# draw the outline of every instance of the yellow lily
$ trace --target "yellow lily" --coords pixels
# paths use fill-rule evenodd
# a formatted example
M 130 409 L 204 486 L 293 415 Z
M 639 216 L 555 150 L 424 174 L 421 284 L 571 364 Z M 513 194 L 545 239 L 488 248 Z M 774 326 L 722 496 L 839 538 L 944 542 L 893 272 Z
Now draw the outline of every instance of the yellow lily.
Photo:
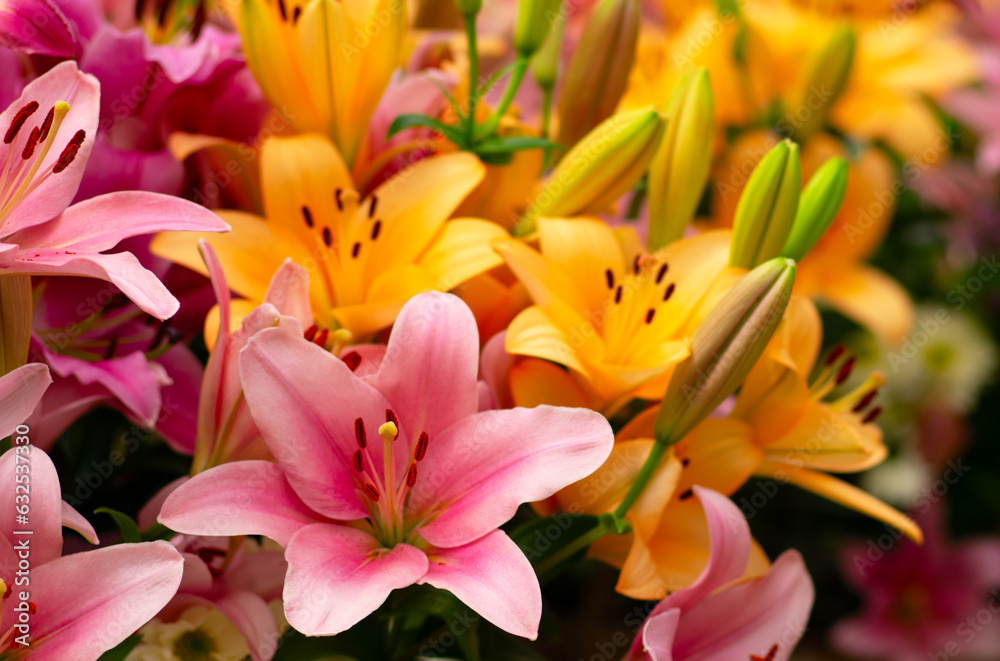
M 492 240 L 508 235 L 500 226 L 478 219 L 445 220 L 484 176 L 484 168 L 472 154 L 458 153 L 426 158 L 392 177 L 363 199 L 356 191 L 344 160 L 325 137 L 314 135 L 269 138 L 262 147 L 261 160 L 264 218 L 239 211 L 221 211 L 233 229 L 229 234 L 204 237 L 216 251 L 233 291 L 248 299 L 234 315 L 239 318 L 262 301 L 273 274 L 287 257 L 301 265 L 310 273 L 310 299 L 316 323 L 320 328 L 346 328 L 356 337 L 365 337 L 392 324 L 403 303 L 417 293 L 429 290 L 450 290 L 469 278 L 502 263 L 490 246 Z M 198 263 L 197 237 L 179 241 L 166 233 L 153 240 L 152 252 L 205 274 L 205 266 Z
M 652 255 L 645 253 L 632 230 L 613 230 L 597 218 L 580 217 L 569 219 L 539 218 L 537 223 L 540 252 L 512 239 L 495 242 L 495 247 L 536 303 L 519 314 L 510 324 L 505 338 L 508 353 L 553 361 L 572 370 L 598 409 L 612 412 L 632 397 L 662 398 L 670 368 L 690 354 L 687 337 L 693 329 L 707 293 L 727 269 L 730 233 L 715 231 L 671 244 Z
M 891 163 L 881 151 L 872 147 L 861 147 L 857 155 L 851 156 L 842 143 L 828 134 L 820 133 L 811 138 L 801 149 L 802 179 L 807 180 L 822 164 L 835 155 L 847 159 L 849 164 L 847 190 L 840 210 L 823 236 L 798 265 L 795 291 L 827 304 L 866 327 L 890 344 L 901 342 L 909 333 L 914 319 L 913 303 L 904 288 L 889 275 L 864 263 L 880 246 L 893 216 L 896 195 L 902 188 Z M 714 176 L 713 214 L 715 224 L 724 227 L 730 225 L 740 193 L 755 162 L 780 139 L 776 134 L 755 130 L 740 136 L 717 166 Z
M 779 330 L 746 380 L 728 417 L 707 419 L 675 447 L 628 516 L 635 530 L 631 537 L 603 540 L 593 546 L 590 554 L 621 569 L 617 590 L 633 598 L 656 599 L 664 597 L 664 587 L 671 590 L 691 584 L 708 558 L 707 523 L 691 497 L 694 484 L 731 495 L 753 475 L 767 477 L 779 483 L 791 483 L 897 527 L 913 539 L 921 541 L 921 532 L 911 519 L 859 489 L 826 473 L 862 471 L 881 462 L 887 456 L 880 430 L 872 424 L 880 411 L 873 401 L 883 378 L 877 373 L 849 393 L 831 399 L 827 396 L 848 377 L 853 361 L 835 349 L 812 382 L 808 380 L 820 351 L 821 325 L 818 313 L 809 299 L 794 295 Z M 597 474 L 559 493 L 559 507 L 585 511 L 605 511 L 619 500 L 653 444 L 652 429 L 658 408 L 643 412 L 618 433 L 613 456 Z
M 406 3 L 401 0 L 243 0 L 239 15 L 239 27 L 248 65 L 268 99 L 296 133 L 317 132 L 326 134 L 337 146 L 348 165 L 353 164 L 370 118 L 401 58 L 407 27 Z

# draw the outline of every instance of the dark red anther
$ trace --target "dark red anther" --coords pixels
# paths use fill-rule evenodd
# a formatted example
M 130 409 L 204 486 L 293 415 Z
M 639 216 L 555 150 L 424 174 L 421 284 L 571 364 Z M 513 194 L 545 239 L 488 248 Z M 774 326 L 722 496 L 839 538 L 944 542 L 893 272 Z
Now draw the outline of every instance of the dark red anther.
M 635 275 L 638 275 L 640 271 L 640 260 L 641 256 L 637 254 L 634 259 L 633 264 L 633 271 Z
M 352 463 L 354 468 L 356 472 L 363 472 L 364 467 L 363 464 L 363 458 L 362 451 L 359 449 L 353 453 L 352 458 Z
M 111 339 L 106 350 L 104 354 L 104 360 L 111 360 L 114 356 L 118 347 L 119 339 L 119 335 L 114 335 Z
M 863 396 L 853 408 L 852 412 L 859 413 L 867 407 L 877 395 L 878 391 L 877 388 L 870 391 Z
M 363 488 L 365 494 L 374 502 L 378 502 L 380 498 L 379 494 L 375 486 L 370 483 L 366 483 Z
M 872 423 L 882 414 L 883 410 L 881 406 L 876 406 L 863 418 L 862 422 L 863 424 Z
M 29 610 L 28 608 L 28 613 L 31 615 L 35 615 L 37 612 L 37 607 L 35 603 L 30 601 L 28 603 Z
M 227 552 L 221 549 L 210 547 L 205 547 L 197 550 L 196 554 L 205 564 L 214 578 L 220 577 L 223 572 L 222 567 L 217 567 L 214 563 L 219 560 L 223 559 L 221 564 L 225 564 L 224 558 L 227 556 Z
M 197 40 L 207 21 L 206 1 L 202 1 L 197 4 L 195 15 L 190 29 L 190 38 L 192 42 Z
M 355 434 L 357 443 L 360 449 L 365 449 L 367 445 L 366 431 L 363 419 L 359 416 L 355 421 Z
M 623 290 L 621 285 L 620 285 L 616 288 L 615 293 L 615 295 L 614 300 L 617 305 L 621 302 Z
M 368 215 L 369 219 L 374 218 L 378 202 L 378 196 L 372 195 L 370 203 Z
M 322 231 L 322 235 L 323 241 L 326 247 L 331 247 L 333 242 L 332 232 L 329 227 L 324 227 Z
M 419 462 L 425 457 L 429 441 L 429 436 L 424 430 L 420 435 L 415 449 L 414 456 L 415 460 Z
M 357 258 L 359 255 L 361 247 L 361 242 L 355 242 L 352 247 L 351 254 L 352 258 Z
M 690 498 L 694 495 L 693 493 L 693 489 L 687 489 L 686 491 L 682 492 L 679 496 L 679 500 L 686 500 Z
M 151 341 L 147 346 L 146 351 L 153 351 L 158 347 L 167 335 L 168 329 L 172 320 L 168 319 L 161 322 L 158 327 Z
M 303 217 L 308 228 L 314 228 L 314 220 L 310 209 L 307 205 L 302 205 L 301 210 Z
M 390 409 L 386 409 L 385 412 L 386 423 L 390 422 L 394 424 L 398 432 L 400 428 L 400 424 L 398 419 L 394 411 Z
M 851 356 L 838 371 L 835 381 L 835 385 L 840 385 L 848 379 L 853 369 L 856 360 L 856 356 Z
M 655 312 L 655 308 L 649 308 L 645 316 L 645 324 L 651 324 L 654 318 Z
M 778 645 L 774 643 L 768 652 L 766 656 L 762 657 L 758 655 L 752 654 L 750 656 L 750 661 L 774 661 L 778 650 Z
M 342 212 L 344 210 L 342 198 L 342 192 L 343 192 L 341 188 L 337 188 L 334 193 L 334 197 L 338 210 Z
M 313 340 L 316 345 L 325 349 L 329 334 L 329 328 L 324 328 L 319 332 L 314 340 Z
M 406 483 L 407 487 L 411 488 L 415 485 L 417 477 L 417 463 L 411 463 L 406 475 Z
M 690 459 L 688 458 L 682 458 L 681 461 L 682 467 L 687 467 L 690 463 Z
M 12 591 L 12 584 L 6 584 L 6 589 L 3 595 L 2 594 L 2 599 L 6 599 L 7 598 L 11 595 Z
M 676 288 L 676 283 L 672 283 L 667 286 L 662 300 L 665 302 L 669 300 L 674 292 Z
M 300 6 L 296 6 L 293 11 L 292 22 L 293 26 L 297 25 L 297 23 L 301 16 L 302 10 Z
M 85 139 L 86 135 L 85 131 L 81 129 L 76 132 L 73 137 L 64 149 L 53 168 L 53 173 L 58 174 L 65 170 L 72 163 L 76 156 Z
M 661 283 L 667 272 L 669 267 L 665 262 L 658 270 L 655 280 L 655 284 L 659 285 Z
M 28 160 L 33 154 L 38 142 L 40 134 L 40 131 L 38 127 L 33 127 L 26 142 L 21 155 L 23 160 Z
M 606 269 L 605 273 L 606 283 L 608 288 L 613 290 L 615 282 L 614 275 L 612 269 Z
M 372 227 L 371 234 L 371 240 L 373 241 L 377 240 L 381 230 L 382 224 L 382 220 L 376 220 Z
M 282 20 L 287 22 L 288 18 L 287 11 L 284 0 L 278 0 L 278 6 L 281 16 Z
M 839 359 L 846 349 L 844 345 L 837 345 L 831 351 L 825 361 L 825 366 L 831 366 Z
M 48 136 L 54 119 L 54 113 L 55 107 L 53 106 L 48 112 L 42 125 L 40 131 L 39 141 L 44 142 Z
M 362 357 L 356 351 L 351 351 L 340 358 L 348 367 L 352 372 L 355 371 L 362 361 Z
M 318 331 L 318 327 L 316 324 L 312 324 L 304 333 L 304 337 L 307 341 L 312 342 L 316 335 Z
M 39 107 L 38 101 L 32 101 L 20 109 L 15 115 L 5 135 L 4 140 L 4 144 L 11 144 L 26 121 Z

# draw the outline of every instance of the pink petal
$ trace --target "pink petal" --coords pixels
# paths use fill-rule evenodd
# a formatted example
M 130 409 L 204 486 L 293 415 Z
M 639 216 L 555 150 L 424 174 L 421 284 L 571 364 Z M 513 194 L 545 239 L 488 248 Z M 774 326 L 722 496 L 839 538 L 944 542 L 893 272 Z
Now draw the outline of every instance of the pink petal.
M 17 51 L 31 54 L 48 55 L 64 58 L 72 57 L 77 51 L 76 37 L 65 16 L 51 0 L 5 0 L 0 6 L 0 44 Z
M 23 423 L 35 408 L 52 381 L 48 366 L 41 363 L 29 363 L 10 372 L 0 378 L 0 438 L 4 438 L 12 434 L 17 426 Z
M 280 597 L 287 571 L 287 564 L 282 551 L 258 551 L 243 554 L 238 561 L 233 564 L 222 577 L 225 589 L 232 590 L 246 590 L 262 596 L 268 600 Z
M 276 270 L 265 295 L 264 302 L 274 305 L 282 315 L 294 317 L 302 324 L 303 328 L 307 328 L 313 324 L 313 316 L 309 294 L 310 280 L 308 270 L 288 259 Z
M 155 427 L 173 451 L 181 454 L 192 455 L 195 449 L 199 390 L 203 375 L 202 364 L 186 345 L 178 344 L 154 361 L 162 367 L 171 383 L 160 388 L 161 405 L 159 415 L 155 422 Z
M 377 467 L 382 465 L 382 445 L 377 436 L 378 426 L 385 421 L 385 411 L 390 405 L 380 393 L 358 379 L 342 361 L 288 329 L 276 328 L 262 331 L 251 338 L 240 357 L 240 371 L 247 401 L 252 415 L 274 456 L 284 469 L 289 483 L 301 499 L 317 512 L 334 519 L 357 519 L 369 515 L 359 498 L 351 456 L 357 447 L 355 433 L 355 418 L 364 418 L 369 441 L 368 451 Z
M 675 661 L 673 648 L 681 615 L 681 610 L 674 608 L 650 615 L 643 626 L 641 636 L 637 637 L 628 660 L 645 658 L 640 652 L 644 652 L 653 661 Z
M 95 530 L 89 522 L 71 506 L 65 502 L 61 503 L 62 511 L 61 523 L 63 527 L 72 529 L 79 533 L 88 541 L 93 544 L 97 544 L 99 540 Z
M 289 567 L 284 590 L 284 606 L 287 619 L 294 628 L 307 635 L 334 635 L 347 630 L 379 607 L 393 590 L 412 585 L 428 572 L 428 560 L 424 552 L 407 544 L 398 544 L 387 552 L 371 534 L 353 528 L 330 524 L 316 524 L 303 529 L 292 538 L 286 550 Z
M 421 582 L 450 591 L 458 598 L 493 624 L 510 633 L 534 640 L 537 636 L 542 609 L 540 586 L 531 564 L 515 543 L 503 531 L 495 530 L 480 539 L 460 547 L 431 552 L 429 570 Z
M 163 367 L 157 363 L 147 361 L 145 354 L 140 350 L 116 359 L 89 362 L 73 357 L 46 351 L 46 357 L 53 371 L 60 376 L 76 378 L 83 386 L 98 386 L 111 392 L 125 408 L 143 426 L 152 428 L 160 414 L 161 398 L 160 387 L 171 383 Z
M 765 657 L 773 645 L 778 644 L 778 649 L 773 661 L 787 661 L 805 630 L 814 598 L 813 586 L 801 555 L 792 549 L 781 555 L 765 575 L 730 587 L 694 605 L 682 614 L 673 648 L 674 660 L 721 661 L 749 658 L 750 653 Z
M 179 303 L 153 273 L 144 268 L 135 256 L 130 253 L 103 254 L 95 253 L 71 255 L 66 253 L 37 249 L 30 252 L 21 251 L 14 263 L 3 271 L 3 275 L 25 274 L 34 275 L 75 275 L 100 279 L 113 283 L 142 310 L 162 320 L 170 317 L 178 311 Z
M 15 260 L 19 249 L 19 245 L 8 243 L 0 243 L 0 268 L 6 268 L 13 264 L 14 260 Z
M 69 659 L 96 659 L 105 651 L 115 646 L 133 633 L 167 604 L 179 586 L 183 570 L 183 559 L 176 549 L 165 540 L 138 544 L 125 544 L 67 556 L 34 569 L 31 578 L 31 593 L 38 610 L 31 620 L 31 636 L 38 646 L 32 648 L 31 661 L 65 661 Z
M 478 362 L 478 335 L 475 318 L 466 304 L 451 294 L 431 292 L 417 295 L 405 304 L 396 320 L 375 385 L 392 404 L 406 435 L 416 438 L 423 431 L 434 437 L 451 425 L 478 410 L 477 382 Z
M 206 562 L 194 553 L 183 552 L 182 555 L 184 559 L 184 569 L 182 579 L 177 591 L 184 593 L 201 594 L 210 591 L 213 585 L 213 576 Z M 187 537 L 182 535 L 173 541 L 175 547 L 184 548 Z
M 37 567 L 58 558 L 62 550 L 62 532 L 63 506 L 58 475 L 48 455 L 36 448 L 30 448 L 27 454 L 19 453 L 16 446 L 0 456 L 0 470 L 5 488 L 0 489 L 0 536 L 4 538 L 0 545 L 0 576 L 13 577 L 17 564 L 13 546 L 29 538 L 32 566 Z M 27 524 L 20 523 L 14 518 L 17 514 L 16 505 L 15 475 L 25 472 L 15 470 L 17 466 L 28 466 L 30 499 Z M 14 535 L 18 531 L 31 531 L 31 535 Z M 27 462 L 16 459 L 17 455 L 27 459 Z
M 93 143 L 97 127 L 99 111 L 99 83 L 95 77 L 80 72 L 75 62 L 69 61 L 59 64 L 26 86 L 20 97 L 0 115 L 0 131 L 6 132 L 15 114 L 32 101 L 37 101 L 40 107 L 28 120 L 10 145 L 0 144 L 0 162 L 6 161 L 9 150 L 22 151 L 29 138 L 31 129 L 42 124 L 47 113 L 60 100 L 70 104 L 71 108 L 53 139 L 52 147 L 41 164 L 39 173 L 47 171 L 55 164 L 64 148 L 79 129 L 85 131 L 86 137 L 74 160 L 63 172 L 51 176 L 16 206 L 7 218 L 0 217 L 5 236 L 52 219 L 65 210 L 77 192 Z
M 157 492 L 141 509 L 136 520 L 141 530 L 145 529 L 156 523 L 164 502 L 170 494 L 183 484 L 190 480 L 190 476 L 183 476 L 169 483 Z
M 419 476 L 411 494 L 411 508 L 416 511 L 442 510 L 435 519 L 421 528 L 421 535 L 430 543 L 440 547 L 462 546 L 480 538 L 511 518 L 521 503 L 543 500 L 562 488 L 594 472 L 609 455 L 613 444 L 612 430 L 604 417 L 594 411 L 547 406 L 483 412 L 462 419 L 437 437 L 431 434 L 426 457 L 421 463 Z
M 485 344 L 482 351 L 480 361 L 480 379 L 488 385 L 493 394 L 496 401 L 501 405 L 505 404 L 509 405 L 508 387 L 507 385 L 509 373 L 515 362 L 515 356 L 507 352 L 505 347 L 506 331 L 501 331 L 489 339 Z
M 294 533 L 302 527 L 323 520 L 300 500 L 289 485 L 281 468 L 273 463 L 264 461 L 247 461 L 222 465 L 195 476 L 172 492 L 163 504 L 158 520 L 172 530 L 188 534 L 207 536 L 226 536 L 250 534 L 265 535 L 285 547 Z
M 219 216 L 204 207 L 176 197 L 141 191 L 129 191 L 106 194 L 74 204 L 48 223 L 21 231 L 10 240 L 19 244 L 23 250 L 29 252 L 36 249 L 65 250 L 78 253 L 96 253 L 113 248 L 124 238 L 164 231 L 223 232 L 231 229 Z
M 276 622 L 267 603 L 259 595 L 245 591 L 234 591 L 214 600 L 214 604 L 240 631 L 246 640 L 253 661 L 265 661 L 272 658 L 277 648 L 278 634 Z

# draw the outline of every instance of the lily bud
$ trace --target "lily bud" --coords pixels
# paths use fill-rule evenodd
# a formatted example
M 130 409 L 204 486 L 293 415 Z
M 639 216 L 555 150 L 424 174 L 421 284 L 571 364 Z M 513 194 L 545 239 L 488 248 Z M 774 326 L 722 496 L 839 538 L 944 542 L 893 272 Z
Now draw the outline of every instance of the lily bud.
M 639 0 L 601 0 L 594 10 L 567 68 L 559 108 L 559 131 L 557 142 L 567 148 L 571 147 L 599 123 L 612 115 L 625 91 L 635 57 L 641 16 Z
M 28 355 L 31 332 L 33 302 L 30 276 L 22 275 L 0 277 L 0 377 L 26 364 Z
M 564 13 L 560 12 L 554 17 L 551 29 L 543 45 L 533 59 L 531 65 L 531 69 L 537 83 L 544 90 L 550 90 L 555 86 L 561 55 L 564 31 L 566 20 Z
M 795 262 L 784 258 L 775 258 L 759 266 L 744 276 L 711 310 L 691 336 L 691 355 L 676 367 L 654 426 L 654 436 L 657 442 L 670 446 L 681 440 L 725 400 L 743 381 L 762 353 L 781 320 L 790 298 L 795 276 Z
M 837 30 L 825 47 L 818 54 L 812 64 L 810 72 L 792 105 L 792 109 L 781 123 L 798 141 L 804 141 L 824 126 L 830 109 L 845 87 L 852 67 L 856 40 L 853 31 L 846 26 Z
M 519 57 L 527 59 L 536 53 L 546 40 L 553 23 L 564 20 L 559 12 L 561 0 L 520 0 L 518 17 L 514 33 L 514 46 Z
M 526 213 L 526 218 L 531 219 L 537 216 L 566 217 L 601 211 L 631 188 L 644 174 L 655 152 L 663 133 L 664 119 L 656 109 L 651 107 L 618 114 L 606 120 L 583 139 L 565 156 L 546 181 Z
M 846 159 L 835 157 L 825 162 L 813 175 L 801 195 L 797 213 L 790 233 L 781 254 L 797 261 L 802 259 L 816 243 L 827 229 L 839 210 L 846 191 L 848 176 L 848 165 Z
M 650 166 L 648 182 L 649 214 L 649 233 L 648 248 L 652 252 L 681 237 L 694 215 L 708 179 L 715 129 L 712 91 L 707 70 L 701 69 L 696 72 L 687 72 L 675 88 L 666 109 L 667 121 L 664 136 Z
M 774 147 L 763 157 L 751 175 L 737 205 L 733 225 L 733 236 L 730 254 L 730 265 L 738 267 L 751 268 L 780 255 L 790 231 L 796 215 L 801 186 L 801 171 L 798 148 L 795 143 L 785 140 Z

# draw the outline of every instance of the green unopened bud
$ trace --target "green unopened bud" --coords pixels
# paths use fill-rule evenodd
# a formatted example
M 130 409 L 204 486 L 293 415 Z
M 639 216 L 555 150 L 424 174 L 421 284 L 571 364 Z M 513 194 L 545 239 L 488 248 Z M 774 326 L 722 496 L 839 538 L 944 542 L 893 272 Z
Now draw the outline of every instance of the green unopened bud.
M 482 5 L 482 0 L 454 0 L 456 6 L 460 14 L 465 17 L 475 17 L 479 12 Z
M 559 11 L 561 0 L 520 0 L 518 17 L 514 33 L 514 45 L 519 57 L 528 59 L 541 48 L 547 37 L 554 22 L 564 20 Z
M 0 277 L 0 377 L 26 364 L 30 342 L 32 318 L 32 293 L 30 276 L 24 275 Z
M 549 33 L 542 47 L 532 60 L 531 69 L 537 83 L 544 90 L 551 90 L 556 82 L 561 55 L 566 18 L 563 13 L 559 13 L 554 19 Z
M 825 125 L 830 108 L 844 90 L 852 67 L 856 40 L 853 31 L 847 27 L 842 27 L 836 31 L 826 46 L 817 54 L 810 67 L 810 72 L 798 94 L 787 116 L 781 123 L 796 139 L 803 141 L 814 134 Z
M 730 265 L 745 268 L 751 268 L 780 255 L 790 231 L 796 215 L 801 185 L 801 171 L 798 148 L 795 143 L 785 140 L 774 147 L 763 157 L 751 175 L 742 193 L 735 212 L 732 242 L 730 252 Z
M 663 138 L 650 166 L 648 182 L 649 212 L 649 233 L 648 248 L 652 252 L 681 237 L 694 215 L 708 179 L 713 149 L 715 130 L 712 91 L 707 70 L 702 69 L 694 73 L 689 72 L 677 83 L 666 109 L 667 122 Z
M 781 320 L 790 298 L 795 276 L 795 262 L 784 258 L 776 258 L 761 265 L 744 276 L 711 310 L 691 336 L 691 355 L 676 367 L 654 426 L 654 436 L 657 442 L 668 445 L 678 442 L 720 405 L 743 381 L 762 353 Z
M 811 178 L 801 195 L 797 212 L 793 226 L 781 254 L 786 257 L 799 261 L 809 252 L 827 229 L 839 210 L 846 191 L 848 176 L 848 164 L 845 159 L 835 156 L 822 165 Z
M 565 156 L 546 181 L 526 213 L 526 218 L 532 219 L 537 216 L 568 217 L 601 211 L 635 185 L 647 169 L 661 139 L 665 123 L 661 114 L 651 106 L 646 108 L 615 115 L 603 122 L 582 140 Z
M 635 57 L 641 17 L 639 0 L 601 0 L 592 13 L 567 68 L 559 105 L 559 131 L 557 142 L 566 148 L 571 147 L 599 123 L 612 115 L 625 91 Z

